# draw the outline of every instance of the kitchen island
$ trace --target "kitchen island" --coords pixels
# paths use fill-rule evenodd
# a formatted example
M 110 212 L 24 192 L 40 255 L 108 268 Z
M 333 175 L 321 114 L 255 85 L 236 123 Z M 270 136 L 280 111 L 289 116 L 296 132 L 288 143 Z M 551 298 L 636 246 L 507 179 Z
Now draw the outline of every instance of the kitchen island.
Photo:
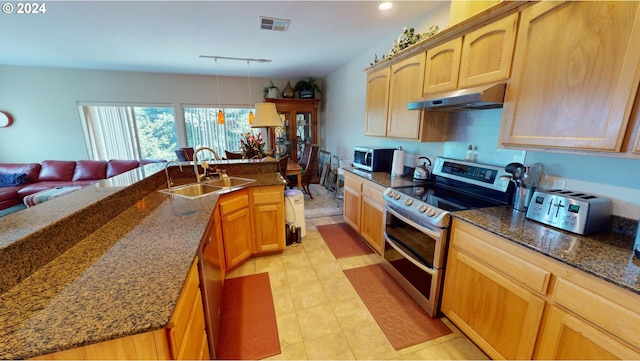
M 13 248 L 23 250 L 22 257 L 14 261 L 18 264 L 28 264 L 30 259 L 47 259 L 44 265 L 19 276 L 19 281 L 3 290 L 0 296 L 0 359 L 24 359 L 162 329 L 168 326 L 218 198 L 215 194 L 193 200 L 180 199 L 156 191 L 167 186 L 163 165 L 150 165 L 141 170 L 126 174 L 113 185 L 101 182 L 82 190 L 0 219 L 4 239 L 0 252 L 7 251 L 15 255 Z M 247 169 L 228 167 L 230 175 L 257 180 L 251 186 L 284 185 L 284 179 L 275 171 L 276 163 L 253 173 L 244 173 Z M 182 173 L 171 167 L 175 183 L 188 183 L 193 181 L 188 172 Z M 58 238 L 69 239 L 70 244 L 61 252 L 55 248 Z M 14 226 L 31 222 L 39 225 L 29 233 Z M 112 214 L 119 204 L 125 204 L 125 209 L 108 220 L 101 214 Z M 92 220 L 94 230 L 85 236 L 81 230 Z M 42 242 L 40 250 L 32 239 Z M 81 239 L 74 239 L 74 233 L 81 234 Z

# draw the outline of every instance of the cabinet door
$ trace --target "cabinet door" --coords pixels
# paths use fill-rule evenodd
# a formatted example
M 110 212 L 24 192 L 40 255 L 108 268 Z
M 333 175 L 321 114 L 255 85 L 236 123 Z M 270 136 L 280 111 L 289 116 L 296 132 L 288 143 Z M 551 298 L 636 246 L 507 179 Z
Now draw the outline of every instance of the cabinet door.
M 414 140 L 420 140 L 422 128 L 421 118 L 422 114 L 422 110 L 407 110 L 407 103 L 413 101 L 422 97 L 424 78 L 425 54 L 423 53 L 395 64 L 391 66 L 389 97 L 389 109 L 387 127 L 387 137 Z
M 640 359 L 640 354 L 607 334 L 597 329 L 586 322 L 556 306 L 551 306 L 545 318 L 545 325 L 543 330 L 540 345 L 536 352 L 536 359 L 566 359 L 581 360 Z
M 383 187 L 377 185 L 370 182 L 362 185 L 362 197 L 360 234 L 371 246 L 375 250 L 379 253 L 382 254 L 384 223 L 384 210 Z
M 511 67 L 517 27 L 518 13 L 514 14 L 489 24 L 477 30 L 465 35 L 462 47 L 462 56 L 460 62 L 459 88 L 463 88 L 476 85 L 507 79 L 509 78 Z
M 367 76 L 366 111 L 365 135 L 372 136 L 386 136 L 386 129 L 388 108 L 389 80 L 390 68 L 385 68 L 372 73 Z
M 280 186 L 258 188 L 252 189 L 252 203 L 255 237 L 255 253 L 283 250 L 286 247 L 285 240 L 284 199 L 284 189 Z
M 635 1 L 557 2 L 539 2 L 522 11 L 511 80 L 506 92 L 501 129 L 501 145 L 512 146 L 557 148 L 608 151 L 620 151 L 622 141 L 640 79 L 640 25 L 638 21 L 640 3 Z
M 249 208 L 249 199 L 248 190 L 240 190 L 220 197 L 219 203 L 218 203 L 221 215 L 221 226 L 224 243 L 226 266 L 227 270 L 237 265 L 252 255 L 253 234 L 251 216 Z
M 343 218 L 345 222 L 358 232 L 360 232 L 361 202 L 361 194 L 362 184 L 353 176 L 345 172 L 344 189 L 344 199 Z
M 493 359 L 531 359 L 545 303 L 543 298 L 535 295 L 534 293 L 456 248 L 452 246 L 450 250 L 443 290 L 442 307 L 443 313 L 473 341 Z
M 424 90 L 423 95 L 456 89 L 458 84 L 462 44 L 462 39 L 461 37 L 427 50 L 426 57 L 426 64 Z

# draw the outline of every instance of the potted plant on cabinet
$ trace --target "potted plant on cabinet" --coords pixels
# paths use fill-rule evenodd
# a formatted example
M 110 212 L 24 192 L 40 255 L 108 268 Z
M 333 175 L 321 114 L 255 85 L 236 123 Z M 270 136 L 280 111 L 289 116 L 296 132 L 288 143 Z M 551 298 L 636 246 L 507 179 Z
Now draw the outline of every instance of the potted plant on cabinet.
M 315 91 L 322 95 L 322 92 L 316 78 L 311 77 L 305 80 L 300 80 L 295 84 L 294 88 L 294 92 L 298 92 L 300 99 L 313 99 L 315 96 Z
M 263 90 L 263 94 L 264 98 L 278 98 L 279 90 L 279 89 L 273 82 L 272 80 L 269 85 L 264 87 Z

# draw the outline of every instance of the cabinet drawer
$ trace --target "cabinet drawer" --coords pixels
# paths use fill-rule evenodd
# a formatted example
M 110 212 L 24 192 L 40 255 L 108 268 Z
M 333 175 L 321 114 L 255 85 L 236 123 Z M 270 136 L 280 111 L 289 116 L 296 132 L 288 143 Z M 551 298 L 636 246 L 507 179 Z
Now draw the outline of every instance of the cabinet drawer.
M 487 243 L 458 227 L 455 231 L 454 235 L 454 246 L 491 266 L 536 291 L 545 294 L 548 288 L 551 273 L 545 270 L 525 261 L 520 258 Z
M 193 305 L 196 299 L 196 297 L 200 295 L 199 288 L 199 280 L 197 264 L 197 258 L 192 265 L 186 280 L 180 297 L 177 302 L 176 307 L 169 323 L 169 337 L 170 347 L 175 357 L 180 349 L 185 335 L 191 314 Z
M 362 184 L 362 196 L 370 201 L 370 202 L 380 206 L 384 206 L 383 189 L 381 189 L 374 184 Z
M 237 191 L 227 196 L 219 203 L 221 215 L 223 216 L 243 208 L 247 208 L 249 205 L 249 199 L 248 195 L 246 191 Z
M 277 188 L 264 190 L 254 191 L 252 195 L 252 200 L 254 205 L 269 204 L 277 204 L 283 202 L 284 198 L 283 188 L 279 187 Z
M 345 177 L 344 186 L 346 188 L 348 188 L 358 193 L 361 193 L 362 189 L 362 183 L 354 179 L 347 176 Z
M 640 315 L 607 299 L 566 280 L 559 277 L 553 290 L 552 299 L 558 303 L 597 325 L 636 346 L 640 348 L 640 341 L 637 337 L 640 333 Z

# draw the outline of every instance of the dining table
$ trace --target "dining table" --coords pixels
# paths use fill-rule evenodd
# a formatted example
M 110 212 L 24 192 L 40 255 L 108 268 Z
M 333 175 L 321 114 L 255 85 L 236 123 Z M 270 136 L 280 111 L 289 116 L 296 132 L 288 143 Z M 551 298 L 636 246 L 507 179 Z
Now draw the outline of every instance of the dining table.
M 297 179 L 297 188 L 302 191 L 302 179 L 301 181 L 302 172 L 303 168 L 296 162 L 290 159 L 287 161 L 286 176 L 292 175 L 296 175 Z

